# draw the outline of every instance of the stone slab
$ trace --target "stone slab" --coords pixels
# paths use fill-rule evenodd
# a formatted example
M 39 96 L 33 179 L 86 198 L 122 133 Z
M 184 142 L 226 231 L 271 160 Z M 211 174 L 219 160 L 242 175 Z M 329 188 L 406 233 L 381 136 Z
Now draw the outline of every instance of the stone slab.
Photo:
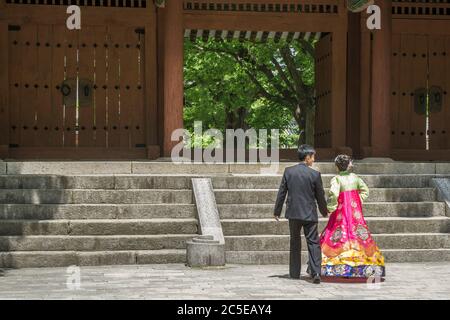
M 186 163 L 180 164 L 169 162 L 139 161 L 77 161 L 13 161 L 9 162 L 0 162 L 0 174 L 59 174 L 63 175 L 78 174 L 181 174 L 206 175 L 215 174 L 282 174 L 285 168 L 298 164 L 294 162 L 283 162 L 272 165 L 252 163 L 244 164 L 235 163 L 205 164 Z M 422 163 L 388 162 L 383 163 L 355 161 L 355 172 L 362 174 L 450 174 L 450 163 Z M 336 173 L 336 168 L 332 162 L 318 162 L 312 167 L 324 174 L 332 174 Z M 275 172 L 269 168 L 275 168 Z
M 437 163 L 436 166 L 436 174 L 439 174 L 450 175 L 450 163 Z
M 97 162 L 85 162 L 81 161 L 77 162 L 70 162 L 62 161 L 58 162 L 54 161 L 44 162 L 35 162 L 31 161 L 29 162 L 7 162 L 7 174 L 57 174 L 61 175 L 76 174 L 130 174 L 132 166 L 131 162 L 115 162 L 111 161 Z
M 2 160 L 0 160 L 0 175 L 5 174 L 6 174 L 6 167 L 7 169 L 6 163 Z
M 169 162 L 132 162 L 132 173 L 135 174 L 198 174 L 229 174 L 229 168 L 228 164 L 201 164 L 185 163 L 177 164 Z

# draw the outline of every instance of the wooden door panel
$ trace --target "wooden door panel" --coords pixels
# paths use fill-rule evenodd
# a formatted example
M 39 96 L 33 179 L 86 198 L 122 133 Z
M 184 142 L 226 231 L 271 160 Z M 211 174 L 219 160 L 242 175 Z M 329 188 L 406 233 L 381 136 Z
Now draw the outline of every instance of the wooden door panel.
M 446 88 L 446 64 L 447 58 L 445 54 L 446 50 L 446 36 L 432 35 L 429 41 L 429 87 L 437 87 Z M 436 113 L 432 111 L 430 113 L 430 133 L 430 149 L 444 149 L 447 145 L 447 141 L 445 133 L 445 129 L 449 114 L 446 111 L 445 105 L 446 101 L 444 96 L 442 111 Z M 430 97 L 430 99 L 434 97 Z
M 64 31 L 65 37 L 63 44 L 65 52 L 65 80 L 69 80 L 76 81 L 77 77 L 78 69 L 78 42 L 79 32 L 68 30 L 66 27 Z M 76 105 L 67 105 L 67 103 L 64 107 L 64 126 L 65 130 L 64 137 L 64 147 L 75 147 L 77 144 L 77 138 L 76 134 L 77 126 L 77 109 Z
M 108 100 L 107 104 L 108 114 L 107 120 L 108 134 L 108 147 L 114 147 L 112 148 L 120 147 L 120 100 L 121 96 L 120 91 L 120 43 L 124 42 L 124 36 L 121 32 L 121 28 L 117 26 L 108 26 L 108 68 L 107 72 L 108 74 L 107 85 L 108 89 L 107 92 Z
M 401 40 L 402 40 L 400 35 L 393 35 L 392 40 L 392 70 L 391 83 L 392 87 L 391 98 L 391 117 L 392 139 L 392 143 L 394 148 L 402 148 L 402 134 L 401 134 L 403 130 L 401 121 L 402 121 L 402 111 L 403 106 L 402 101 L 402 92 L 400 85 L 402 65 L 402 59 Z
M 22 122 L 21 115 L 21 105 L 22 101 L 21 96 L 21 92 L 24 85 L 22 82 L 22 61 L 21 57 L 22 53 L 22 46 L 19 31 L 13 30 L 8 31 L 9 39 L 9 105 L 10 127 L 10 146 L 15 147 L 21 143 Z
M 428 36 L 415 35 L 413 40 L 411 65 L 410 66 L 412 73 L 410 92 L 410 96 L 414 99 L 412 95 L 416 89 L 422 88 L 426 89 L 428 84 L 427 82 L 428 66 Z M 411 112 L 410 113 L 410 133 L 409 131 L 410 141 L 409 146 L 413 149 L 426 149 L 426 115 L 414 113 L 414 104 Z
M 96 90 L 102 90 L 101 88 L 94 89 L 93 84 L 95 77 L 95 55 L 97 44 L 95 40 L 92 27 L 88 26 L 84 26 L 79 32 L 78 71 L 78 84 L 79 90 L 78 95 L 79 99 L 78 112 L 78 141 L 77 146 L 82 147 L 90 147 L 94 145 L 94 138 L 93 129 L 95 124 L 94 121 L 94 102 L 92 98 L 90 100 L 85 98 L 85 94 L 93 94 L 85 91 Z M 81 97 L 86 100 L 81 103 Z
M 52 40 L 51 44 L 52 50 L 52 63 L 51 96 L 52 101 L 51 110 L 51 127 L 50 138 L 48 146 L 51 147 L 64 147 L 64 141 L 65 130 L 64 125 L 64 114 L 65 108 L 61 91 L 61 85 L 65 78 L 65 32 L 66 26 L 53 25 L 52 30 Z
M 21 26 L 19 43 L 22 48 L 21 53 L 22 66 L 21 73 L 20 97 L 21 101 L 20 118 L 22 120 L 21 135 L 21 140 L 18 146 L 25 147 L 33 147 L 36 145 L 36 141 L 35 137 L 37 133 L 35 129 L 36 125 L 37 97 L 37 90 L 36 86 L 38 81 L 38 47 L 36 46 L 37 40 L 37 25 L 25 24 Z
M 36 115 L 37 119 L 36 132 L 37 133 L 36 146 L 44 147 L 51 144 L 51 135 L 52 101 L 51 87 L 52 73 L 52 46 L 51 48 L 52 34 L 53 30 L 51 25 L 40 25 L 38 28 L 37 40 L 38 50 L 38 57 L 37 106 Z
M 114 88 L 107 85 L 107 72 L 108 62 L 107 58 L 108 52 L 107 26 L 95 26 L 93 29 L 93 34 L 94 40 L 97 45 L 95 49 L 95 77 L 94 81 L 96 88 L 94 91 L 94 114 L 95 118 L 94 133 L 94 145 L 97 147 L 107 147 L 107 120 L 108 116 L 107 101 L 107 93 L 110 90 L 114 90 Z
M 428 55 L 428 38 L 425 36 L 409 34 L 393 35 L 392 93 L 391 101 L 392 105 L 391 113 L 393 144 L 394 148 L 401 149 L 426 149 L 426 113 L 417 113 L 415 109 L 415 93 L 421 89 L 427 91 Z

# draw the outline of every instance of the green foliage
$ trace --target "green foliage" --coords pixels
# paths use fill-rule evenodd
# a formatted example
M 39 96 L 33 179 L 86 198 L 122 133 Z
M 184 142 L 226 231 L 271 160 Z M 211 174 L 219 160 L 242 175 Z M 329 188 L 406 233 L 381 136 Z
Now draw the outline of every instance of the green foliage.
M 280 129 L 280 143 L 282 147 L 295 147 L 299 139 L 300 131 L 304 129 L 299 127 L 300 119 L 298 111 L 314 107 L 314 61 L 312 57 L 313 46 L 309 43 L 302 43 L 295 41 L 291 43 L 269 41 L 265 43 L 258 43 L 247 41 L 240 42 L 239 40 L 225 41 L 210 40 L 206 42 L 199 40 L 193 42 L 185 40 L 185 109 L 184 114 L 185 128 L 193 132 L 194 121 L 203 121 L 203 132 L 213 127 L 225 133 L 225 129 Z M 212 141 L 206 137 L 201 144 L 206 147 Z

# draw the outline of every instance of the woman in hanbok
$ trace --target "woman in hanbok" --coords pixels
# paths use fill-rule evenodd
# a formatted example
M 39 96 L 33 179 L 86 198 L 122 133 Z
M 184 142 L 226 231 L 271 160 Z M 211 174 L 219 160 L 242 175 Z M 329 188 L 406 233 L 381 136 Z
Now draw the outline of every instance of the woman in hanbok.
M 349 172 L 353 162 L 349 156 L 341 155 L 336 158 L 335 163 L 340 173 L 332 179 L 328 200 L 328 211 L 332 213 L 327 226 L 321 235 L 322 263 L 322 276 L 327 277 L 364 278 L 385 276 L 385 267 L 384 258 L 371 235 L 363 215 L 362 204 L 369 196 L 369 189 L 362 179 L 355 174 Z

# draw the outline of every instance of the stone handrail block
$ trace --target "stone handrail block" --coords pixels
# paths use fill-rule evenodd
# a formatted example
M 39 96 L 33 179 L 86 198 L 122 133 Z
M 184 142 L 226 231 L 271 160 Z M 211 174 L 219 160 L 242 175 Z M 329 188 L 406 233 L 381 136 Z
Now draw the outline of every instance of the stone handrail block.
M 225 241 L 223 233 L 218 210 L 212 185 L 211 179 L 207 178 L 193 178 L 192 184 L 198 215 L 200 231 L 200 235 L 196 237 L 191 241 L 187 241 L 187 265 L 191 267 L 200 267 L 225 266 Z
M 447 216 L 450 216 L 450 178 L 435 178 L 433 179 L 432 180 L 432 184 L 437 190 L 437 196 L 438 200 L 446 203 L 446 212 Z
M 214 240 L 219 241 L 220 244 L 224 244 L 225 242 L 220 220 L 219 214 L 212 185 L 211 179 L 207 178 L 194 178 L 192 181 L 193 190 L 195 198 L 200 226 L 201 235 L 212 236 Z

